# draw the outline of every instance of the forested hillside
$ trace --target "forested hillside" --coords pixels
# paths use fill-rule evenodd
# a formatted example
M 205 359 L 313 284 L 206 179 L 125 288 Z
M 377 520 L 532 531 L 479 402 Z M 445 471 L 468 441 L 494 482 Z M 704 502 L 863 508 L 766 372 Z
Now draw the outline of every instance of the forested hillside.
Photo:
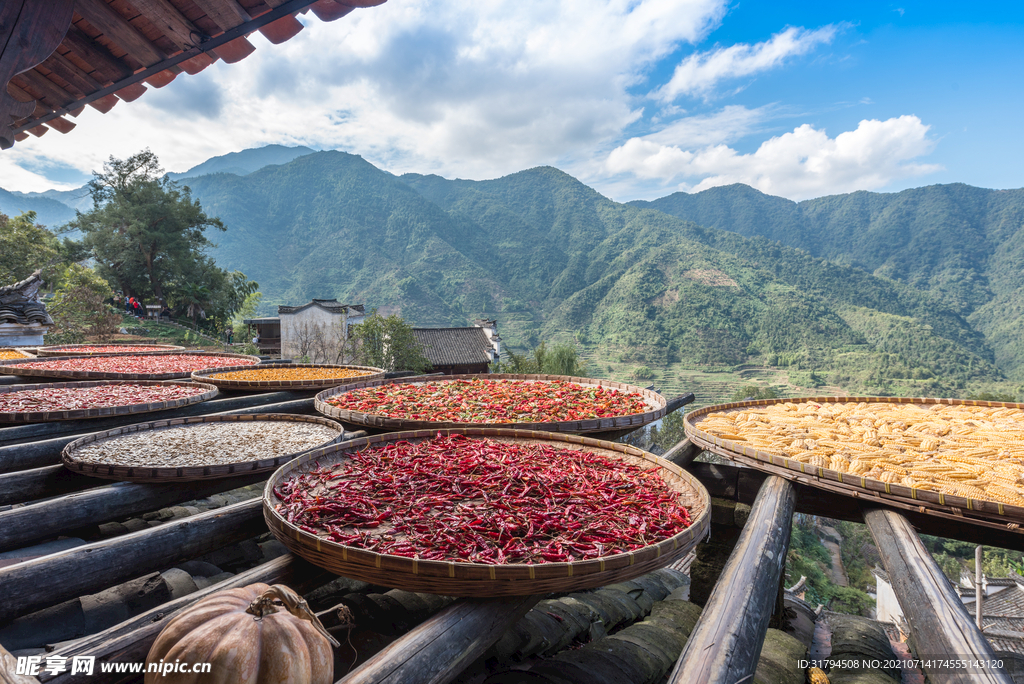
M 751 238 L 685 221 L 656 210 L 614 203 L 563 172 L 545 166 L 489 181 L 464 181 L 412 174 L 398 178 L 351 154 L 323 151 L 243 176 L 211 174 L 187 181 L 206 209 L 229 225 L 214 256 L 223 267 L 242 270 L 259 281 L 268 305 L 332 296 L 397 312 L 420 325 L 460 325 L 480 316 L 497 317 L 508 343 L 528 346 L 542 339 L 571 338 L 596 351 L 595 361 L 666 368 L 672 365 L 726 367 L 749 362 L 794 369 L 810 384 L 831 384 L 878 393 L 959 391 L 971 383 L 998 381 L 1003 377 L 989 343 L 939 293 L 924 291 L 761 238 Z
M 763 194 L 743 184 L 717 188 L 694 194 L 678 193 L 650 202 L 632 202 L 633 206 L 657 209 L 683 219 L 749 236 L 761 236 L 833 261 L 851 264 L 931 293 L 951 309 L 963 315 L 988 340 L 998 365 L 1013 377 L 1024 380 L 1024 348 L 1019 333 L 1024 292 L 1024 190 L 989 190 L 958 184 L 918 188 L 891 194 L 861 192 L 815 199 L 797 203 Z

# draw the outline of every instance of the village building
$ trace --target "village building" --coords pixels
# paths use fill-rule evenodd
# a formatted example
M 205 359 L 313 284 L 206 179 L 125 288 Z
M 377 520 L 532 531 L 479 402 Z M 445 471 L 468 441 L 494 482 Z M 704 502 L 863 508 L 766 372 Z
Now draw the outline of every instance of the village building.
M 0 288 L 0 347 L 29 346 L 44 345 L 44 335 L 54 324 L 43 302 L 39 300 L 38 292 L 43 283 L 40 276 L 41 271 L 37 270 L 27 278 L 17 283 Z
M 996 578 L 982 577 L 982 631 L 996 653 L 1009 653 L 1024 654 L 1024 578 L 1011 570 L 1008 577 Z M 906 630 L 906 621 L 888 575 L 883 569 L 876 567 L 872 571 L 876 579 L 876 617 L 879 621 L 892 623 Z M 976 616 L 976 581 L 973 574 L 965 568 L 961 573 L 960 582 L 953 587 L 971 616 Z
M 479 320 L 469 327 L 433 328 L 413 328 L 413 334 L 423 349 L 424 356 L 432 363 L 432 372 L 449 375 L 489 373 L 489 365 L 500 359 L 501 347 L 501 339 L 497 331 L 497 322 L 492 320 Z
M 309 303 L 298 306 L 279 306 L 277 317 L 245 319 L 243 323 L 252 328 L 261 353 L 297 359 L 308 355 L 312 347 L 340 347 L 350 336 L 350 328 L 362 322 L 365 317 L 365 306 L 344 304 L 333 299 L 313 299 Z

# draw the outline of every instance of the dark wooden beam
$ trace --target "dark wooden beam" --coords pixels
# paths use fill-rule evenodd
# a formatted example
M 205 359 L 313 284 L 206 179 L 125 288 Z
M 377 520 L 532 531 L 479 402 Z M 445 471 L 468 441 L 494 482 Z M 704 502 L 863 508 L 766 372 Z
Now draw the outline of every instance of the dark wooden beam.
M 70 661 L 75 656 L 94 656 L 97 660 L 95 671 L 99 673 L 100 663 L 117 662 L 144 662 L 151 646 L 168 621 L 196 603 L 218 592 L 257 583 L 274 584 L 285 584 L 300 594 L 307 594 L 335 577 L 326 571 L 292 555 L 287 554 L 237 575 L 224 581 L 162 605 L 103 631 L 65 645 L 49 655 L 63 656 Z M 40 681 L 64 684 L 96 682 L 95 677 L 80 675 L 72 676 L 68 670 L 57 675 L 41 674 Z M 104 684 L 129 681 L 138 676 L 130 674 L 107 674 L 103 680 Z
M 104 481 L 82 476 L 101 486 L 0 512 L 0 551 L 17 548 L 76 529 L 122 519 L 264 481 L 270 476 L 269 472 L 237 477 L 195 482 L 144 484 L 127 482 L 108 484 Z M 59 473 L 53 473 L 54 478 L 63 478 Z M 54 466 L 68 473 L 62 466 Z
M 490 599 L 464 599 L 457 601 L 390 644 L 357 669 L 341 679 L 345 684 L 443 684 L 451 681 L 495 643 L 506 631 L 514 626 L 542 597 L 538 595 Z
M 94 27 L 144 65 L 148 67 L 165 60 L 167 56 L 161 49 L 154 45 L 137 29 L 120 14 L 103 0 L 76 0 L 75 11 Z
M 168 0 L 132 0 L 132 4 L 156 27 L 181 50 L 185 50 L 201 43 L 204 39 L 209 37 L 188 19 Z
M 42 65 L 66 81 L 77 90 L 79 95 L 83 95 L 98 89 L 103 85 L 58 52 L 54 52 Z
M 106 85 L 132 75 L 132 69 L 118 58 L 114 56 L 104 47 L 97 43 L 75 26 L 71 26 L 63 43 L 102 74 L 102 78 L 94 75 Z
M 248 22 L 253 19 L 245 9 L 240 6 L 235 0 L 192 0 L 196 5 L 206 13 L 208 17 L 224 31 Z
M 262 501 L 257 499 L 172 522 L 153 528 L 30 560 L 0 569 L 0 617 L 9 620 L 72 598 L 96 592 L 113 585 L 209 552 L 226 545 L 255 536 L 267 530 L 262 514 Z
M 663 458 L 681 467 L 688 467 L 701 452 L 702 450 L 688 439 L 684 439 L 675 445 L 662 455 Z
M 7 149 L 13 145 L 16 135 L 19 131 L 12 129 L 13 122 L 31 115 L 35 108 L 35 104 L 18 101 L 8 92 L 7 85 L 14 76 L 28 71 L 45 60 L 59 45 L 68 29 L 73 15 L 74 0 L 51 0 L 44 2 L 33 0 L 4 0 L 0 5 L 0 148 Z
M 106 482 L 70 471 L 61 465 L 55 465 L 18 472 L 0 475 L 0 506 L 30 502 L 49 497 L 58 497 L 70 493 L 103 486 Z M 0 539 L 3 535 L 6 530 L 0 529 Z M 0 511 L 0 519 L 5 514 Z
M 948 668 L 940 664 L 934 667 L 926 667 L 930 660 L 939 661 L 965 659 L 991 662 L 996 659 L 990 644 L 977 628 L 962 602 L 909 523 L 903 516 L 891 510 L 873 509 L 865 512 L 865 519 L 910 629 L 916 649 L 913 657 L 923 659 L 922 669 L 929 681 L 938 684 L 966 684 L 970 683 L 1011 684 L 1012 680 L 1002 669 L 986 668 Z
M 755 501 L 739 539 L 669 679 L 672 684 L 733 684 L 750 680 L 755 672 L 770 618 L 774 611 L 787 552 L 796 497 L 794 487 L 781 477 L 771 477 L 765 481 Z
M 17 78 L 26 85 L 41 93 L 41 97 L 46 99 L 46 104 L 54 108 L 63 107 L 77 99 L 74 94 L 66 90 L 35 70 L 29 70 L 18 75 Z

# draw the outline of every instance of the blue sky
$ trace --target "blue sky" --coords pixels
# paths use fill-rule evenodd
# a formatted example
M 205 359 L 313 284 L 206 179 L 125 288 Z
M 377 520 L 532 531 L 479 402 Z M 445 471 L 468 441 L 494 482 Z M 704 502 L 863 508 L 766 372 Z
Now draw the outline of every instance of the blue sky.
M 256 53 L 237 65 L 215 64 L 197 76 L 179 76 L 173 83 L 102 115 L 88 108 L 68 136 L 52 131 L 0 153 L 0 188 L 27 191 L 77 186 L 110 155 L 124 157 L 149 146 L 169 170 L 181 171 L 216 155 L 271 143 L 348 150 L 393 173 L 436 173 L 449 178 L 488 179 L 539 165 L 555 165 L 616 200 L 646 199 L 740 181 L 794 200 L 859 190 L 888 191 L 954 181 L 990 188 L 1022 188 L 1021 87 L 1024 10 L 1018 4 L 919 2 L 729 2 L 710 0 L 392 0 L 325 25 L 310 14 L 300 17 L 307 29 L 284 45 L 272 46 L 255 33 Z

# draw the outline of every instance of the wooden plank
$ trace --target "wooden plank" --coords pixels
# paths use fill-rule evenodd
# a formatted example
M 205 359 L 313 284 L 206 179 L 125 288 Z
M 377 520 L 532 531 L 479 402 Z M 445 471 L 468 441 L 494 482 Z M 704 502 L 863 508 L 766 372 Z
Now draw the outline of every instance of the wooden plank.
M 947 669 L 943 667 L 925 667 L 929 659 L 944 660 L 949 659 L 996 660 L 991 646 L 974 624 L 964 605 L 907 520 L 893 510 L 873 509 L 865 512 L 865 519 L 910 629 L 916 648 L 914 657 L 923 659 L 922 668 L 929 681 L 938 684 L 965 684 L 969 682 L 1008 684 L 1012 681 L 1005 671 L 993 669 Z
M 96 592 L 113 585 L 203 554 L 232 543 L 253 537 L 267 530 L 262 514 L 262 501 L 258 499 L 237 504 L 138 532 L 52 554 L 0 569 L 0 616 L 9 620 L 69 599 Z
M 17 659 L 0 644 L 0 684 L 38 684 L 39 680 L 33 676 L 16 674 L 17 670 Z
M 18 75 L 18 79 L 42 94 L 42 97 L 46 99 L 46 103 L 54 108 L 63 107 L 71 103 L 76 99 L 75 96 L 35 70 L 29 70 Z
M 69 83 L 82 95 L 92 92 L 102 87 L 100 83 L 83 71 L 64 56 L 55 52 L 42 64 Z
M 72 472 L 61 465 L 54 465 L 30 470 L 0 475 L 0 506 L 29 502 L 48 497 L 58 496 L 105 485 L 103 481 Z M 0 538 L 8 530 L 0 529 Z
M 162 605 L 103 631 L 65 645 L 51 654 L 70 659 L 75 656 L 94 656 L 96 660 L 96 672 L 101 667 L 100 663 L 115 662 L 144 662 L 152 643 L 169 620 L 196 603 L 218 592 L 257 583 L 274 584 L 285 584 L 302 595 L 334 579 L 333 575 L 291 554 L 287 554 L 251 569 L 219 583 Z M 63 684 L 95 682 L 96 678 L 82 675 L 73 676 L 66 672 L 57 675 L 41 674 L 40 681 Z M 131 680 L 138 676 L 129 674 L 118 676 L 111 674 L 102 681 L 106 684 Z
M 104 35 L 124 49 L 135 59 L 145 66 L 151 66 L 164 60 L 167 56 L 112 7 L 102 0 L 76 0 L 75 11 Z
M 114 56 L 103 46 L 97 43 L 75 26 L 72 26 L 65 37 L 64 44 L 81 58 L 94 67 L 93 78 L 103 81 L 105 85 L 129 76 L 133 73 L 130 67 Z
M 703 483 L 708 490 L 710 495 L 716 497 L 737 500 L 737 486 L 738 468 L 734 466 L 708 463 L 691 463 L 687 470 Z
M 206 33 L 199 29 L 189 20 L 168 0 L 132 0 L 132 4 L 159 30 L 181 50 L 185 50 L 200 43 Z
M 737 543 L 669 679 L 674 684 L 689 684 L 693 682 L 716 684 L 733 684 L 753 678 L 770 618 L 774 611 L 789 543 L 792 517 L 796 499 L 794 487 L 783 478 L 771 477 L 763 485 Z
M 357 669 L 340 680 L 346 684 L 443 684 L 451 681 L 495 643 L 504 633 L 518 622 L 542 597 L 538 595 L 491 599 L 460 599 L 389 645 Z
M 224 31 L 228 30 L 247 22 L 251 21 L 252 17 L 234 0 L 192 0 L 196 5 L 206 13 L 208 17 Z
M 270 472 L 223 479 L 195 482 L 144 484 L 123 482 L 102 486 L 105 481 L 81 476 L 101 486 L 0 512 L 0 551 L 14 549 L 79 528 L 117 520 L 264 481 L 270 476 Z M 54 466 L 68 473 L 75 475 L 61 466 Z

